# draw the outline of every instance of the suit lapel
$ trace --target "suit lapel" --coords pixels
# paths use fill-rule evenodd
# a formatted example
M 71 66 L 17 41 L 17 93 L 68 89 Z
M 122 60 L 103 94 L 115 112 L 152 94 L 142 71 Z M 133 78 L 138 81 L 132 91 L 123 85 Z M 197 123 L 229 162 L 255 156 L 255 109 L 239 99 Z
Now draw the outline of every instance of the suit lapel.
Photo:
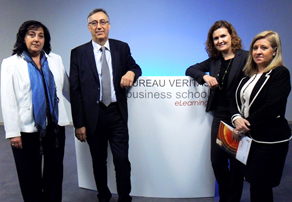
M 241 102 L 241 96 L 240 92 L 243 86 L 249 79 L 249 77 L 246 77 L 242 78 L 238 85 L 238 86 L 235 93 L 236 97 L 236 100 L 238 111 L 240 111 L 242 103 Z
M 270 78 L 270 74 L 272 70 L 266 73 L 263 73 L 252 91 L 250 98 L 249 108 L 253 103 L 255 99 L 256 99 L 258 95 L 261 91 L 263 87 L 264 87 L 266 83 L 269 79 Z
M 272 70 L 267 73 L 264 73 L 261 77 L 257 82 L 252 91 L 250 96 L 248 108 L 250 109 L 251 106 L 255 100 L 258 96 L 262 89 L 265 85 L 269 79 L 270 78 L 270 74 Z M 239 85 L 236 91 L 236 104 L 237 102 L 238 111 L 240 111 L 242 103 L 241 104 L 240 92 L 242 89 L 244 85 L 244 84 L 248 82 L 250 78 L 248 77 L 244 77 L 246 78 L 243 78 L 239 84 Z
M 97 80 L 98 82 L 99 80 L 96 64 L 93 49 L 92 42 L 91 40 L 88 44 L 87 42 L 85 49 L 84 49 L 86 57 L 87 57 L 89 64 L 90 67 L 93 73 Z
M 115 78 L 117 78 L 117 74 L 118 60 L 119 62 L 118 57 L 119 57 L 118 50 L 116 46 L 114 41 L 110 39 L 109 38 L 110 51 L 111 55 L 112 65 L 113 76 L 114 84 L 115 86 L 119 84 L 120 83 L 116 84 L 116 82 L 120 82 Z
M 229 75 L 228 79 L 227 88 L 227 90 L 230 86 L 232 82 L 238 73 L 238 71 L 241 71 L 241 68 L 238 67 L 240 67 L 241 59 L 240 54 L 241 56 L 241 51 L 237 51 L 235 54 L 235 56 L 233 60 Z
M 218 59 L 214 62 L 214 68 L 211 68 L 210 71 L 210 76 L 212 76 L 216 78 L 217 78 L 217 74 L 219 69 L 219 67 L 221 63 L 221 59 L 220 58 Z

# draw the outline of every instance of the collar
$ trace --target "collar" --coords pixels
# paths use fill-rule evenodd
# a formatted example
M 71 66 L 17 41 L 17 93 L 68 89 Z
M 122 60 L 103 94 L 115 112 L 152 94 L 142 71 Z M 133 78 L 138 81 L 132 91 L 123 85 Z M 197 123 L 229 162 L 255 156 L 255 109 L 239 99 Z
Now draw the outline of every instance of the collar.
M 94 51 L 97 51 L 95 52 L 99 51 L 102 46 L 98 44 L 92 40 L 92 43 Z M 104 46 L 104 48 L 105 46 L 107 50 L 110 50 L 109 41 L 110 40 L 107 40 Z
M 29 60 L 33 62 L 35 64 L 32 58 L 27 51 L 23 51 L 20 56 L 21 58 L 27 62 L 29 62 Z M 42 64 L 40 65 L 43 65 L 43 62 L 47 60 L 49 55 L 44 51 L 42 49 L 42 52 L 40 58 Z M 26 54 L 29 58 L 28 60 L 25 56 Z

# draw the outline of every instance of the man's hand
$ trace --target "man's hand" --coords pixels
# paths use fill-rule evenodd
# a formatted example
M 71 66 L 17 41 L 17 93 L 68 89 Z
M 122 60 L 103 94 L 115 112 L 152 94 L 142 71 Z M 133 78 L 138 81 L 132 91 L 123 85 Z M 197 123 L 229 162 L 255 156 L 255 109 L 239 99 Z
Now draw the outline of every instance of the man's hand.
M 122 88 L 129 87 L 131 87 L 133 85 L 135 74 L 133 71 L 128 71 L 121 79 L 121 80 L 120 84 Z
M 19 137 L 15 137 L 10 139 L 10 142 L 11 146 L 16 148 L 20 149 L 24 148 L 22 146 L 22 140 L 20 135 Z
M 80 127 L 82 128 L 76 128 L 75 130 L 75 134 L 76 138 L 82 142 L 86 142 L 86 137 L 87 139 L 86 132 L 86 128 L 84 127 Z

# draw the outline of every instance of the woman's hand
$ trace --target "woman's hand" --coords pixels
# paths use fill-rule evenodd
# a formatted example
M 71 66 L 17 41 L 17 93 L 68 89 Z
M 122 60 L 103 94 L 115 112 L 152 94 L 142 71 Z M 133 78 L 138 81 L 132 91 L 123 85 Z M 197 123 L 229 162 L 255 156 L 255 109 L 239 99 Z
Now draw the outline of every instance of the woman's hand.
M 24 148 L 22 146 L 22 140 L 20 135 L 19 137 L 15 137 L 10 139 L 10 143 L 12 147 L 19 149 L 20 149 Z
M 208 75 L 204 75 L 203 77 L 204 81 L 208 84 L 209 88 L 211 88 L 212 89 L 217 87 L 218 85 L 217 79 L 214 77 Z
M 242 136 L 244 133 L 241 133 L 241 131 L 237 129 L 234 129 L 232 133 L 233 140 L 237 141 L 238 143 L 240 141 Z
M 242 136 L 247 132 L 251 130 L 247 127 L 251 125 L 250 124 L 246 119 L 241 118 L 237 118 L 234 122 L 236 127 L 233 131 L 232 136 L 233 134 L 233 139 L 237 141 L 240 141 L 241 137 Z

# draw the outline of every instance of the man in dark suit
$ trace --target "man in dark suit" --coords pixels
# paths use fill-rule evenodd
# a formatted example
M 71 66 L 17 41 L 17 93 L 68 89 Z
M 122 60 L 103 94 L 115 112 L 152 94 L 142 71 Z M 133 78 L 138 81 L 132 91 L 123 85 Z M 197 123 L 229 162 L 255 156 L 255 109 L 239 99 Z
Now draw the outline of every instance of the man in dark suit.
M 72 114 L 76 137 L 82 142 L 87 141 L 91 152 L 95 180 L 98 192 L 98 198 L 100 202 L 108 202 L 111 197 L 111 193 L 107 185 L 107 144 L 109 142 L 113 156 L 113 161 L 115 166 L 117 187 L 119 198 L 119 202 L 127 202 L 132 200 L 129 194 L 131 190 L 130 175 L 131 166 L 128 157 L 128 143 L 129 139 L 127 121 L 128 117 L 127 106 L 127 88 L 131 86 L 141 74 L 141 70 L 132 57 L 130 51 L 128 44 L 120 41 L 108 38 L 110 27 L 109 17 L 106 11 L 102 9 L 93 9 L 88 16 L 88 28 L 92 36 L 93 40 L 76 48 L 71 51 L 70 78 L 70 90 Z M 107 73 L 104 72 L 107 68 Z

